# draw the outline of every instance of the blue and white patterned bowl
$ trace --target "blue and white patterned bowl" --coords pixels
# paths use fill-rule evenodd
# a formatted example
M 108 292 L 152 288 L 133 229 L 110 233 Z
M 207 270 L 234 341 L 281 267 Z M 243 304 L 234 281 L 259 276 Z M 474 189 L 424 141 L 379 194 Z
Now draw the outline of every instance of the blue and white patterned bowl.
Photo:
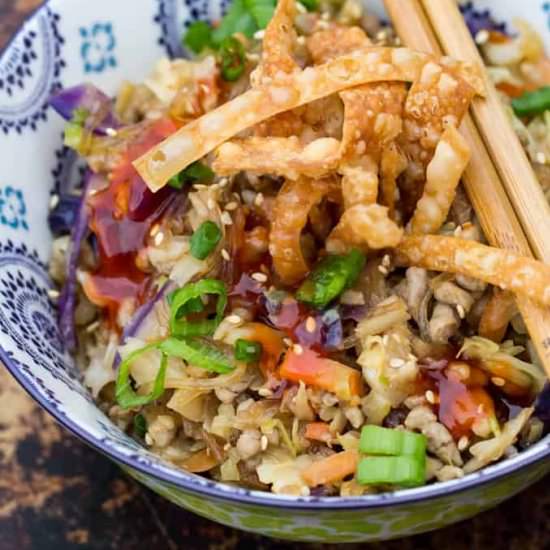
M 48 98 L 54 90 L 89 80 L 111 94 L 123 79 L 141 81 L 161 56 L 181 55 L 180 36 L 185 25 L 195 18 L 218 18 L 226 0 L 94 0 L 51 0 L 38 9 L 0 56 L 0 359 L 27 391 L 64 426 L 92 446 L 112 458 L 143 483 L 178 504 L 221 523 L 281 538 L 334 542 L 375 540 L 403 536 L 439 527 L 473 515 L 510 497 L 550 471 L 550 438 L 515 457 L 458 480 L 388 494 L 349 498 L 291 498 L 231 487 L 177 470 L 148 452 L 115 427 L 95 405 L 83 385 L 70 357 L 63 350 L 56 322 L 56 312 L 48 298 L 49 281 L 46 268 L 51 241 L 46 219 L 50 194 L 57 191 L 76 169 L 74 156 L 62 144 L 62 122 L 48 107 Z M 525 0 L 519 7 L 515 0 L 475 2 L 479 8 L 491 7 L 496 17 L 506 21 L 517 15 L 528 18 L 549 44 L 548 21 L 550 3 L 534 0 Z M 373 9 L 382 14 L 380 5 L 373 2 Z

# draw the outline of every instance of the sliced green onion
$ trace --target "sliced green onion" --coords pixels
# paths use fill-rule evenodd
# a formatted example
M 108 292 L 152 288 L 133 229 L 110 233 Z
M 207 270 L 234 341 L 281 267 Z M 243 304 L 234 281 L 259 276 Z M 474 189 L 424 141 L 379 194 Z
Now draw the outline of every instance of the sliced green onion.
M 147 422 L 143 414 L 139 414 L 134 417 L 133 422 L 134 432 L 137 437 L 143 438 L 147 431 Z
M 212 32 L 212 40 L 215 45 L 219 46 L 227 38 L 237 33 L 241 33 L 250 38 L 252 38 L 254 34 L 258 29 L 253 17 L 246 9 L 244 4 L 244 0 L 234 0 L 226 14 L 221 21 L 219 26 Z
M 197 54 L 207 47 L 211 45 L 212 35 L 212 29 L 210 25 L 203 21 L 194 21 L 189 27 L 183 38 L 183 44 L 192 51 Z
M 365 485 L 389 484 L 407 487 L 413 487 L 425 484 L 425 460 L 420 460 L 411 456 L 371 456 L 360 459 L 356 476 L 358 483 Z
M 316 11 L 318 8 L 318 0 L 299 0 L 302 5 L 309 11 Z
M 354 284 L 365 264 L 365 256 L 357 250 L 352 250 L 348 255 L 337 255 L 327 256 L 319 262 L 312 272 L 302 284 L 298 290 L 296 296 L 298 300 L 317 308 L 323 308 L 336 298 L 345 290 Z
M 244 0 L 245 7 L 252 16 L 260 29 L 264 29 L 267 25 L 273 16 L 275 8 L 275 2 L 272 0 Z
M 213 279 L 204 279 L 195 283 L 190 283 L 172 293 L 169 298 L 170 312 L 170 328 L 172 336 L 192 336 L 211 335 L 222 320 L 223 315 L 227 302 L 227 292 L 225 284 L 221 281 Z M 197 299 L 202 301 L 201 297 L 209 294 L 218 295 L 218 300 L 216 306 L 216 315 L 215 319 L 193 322 L 190 321 L 185 317 L 190 313 L 198 312 L 203 310 L 198 310 L 199 305 Z
M 222 374 L 230 372 L 236 367 L 231 357 L 204 340 L 197 338 L 180 338 L 170 337 L 159 344 L 159 349 L 166 355 L 180 358 L 190 365 L 214 372 Z
M 245 339 L 238 339 L 235 344 L 235 358 L 240 361 L 247 363 L 253 363 L 259 361 L 261 357 L 262 351 L 262 345 L 258 342 L 252 341 Z
M 117 376 L 115 390 L 116 400 L 119 406 L 126 409 L 146 405 L 160 397 L 164 391 L 164 384 L 167 365 L 167 358 L 165 354 L 161 354 L 161 363 L 154 382 L 153 388 L 149 394 L 145 395 L 138 395 L 132 387 L 130 379 L 130 367 L 134 360 L 143 354 L 153 349 L 158 349 L 159 343 L 150 344 L 131 353 L 121 362 Z
M 520 117 L 536 115 L 550 109 L 550 86 L 545 86 L 531 92 L 525 92 L 519 97 L 513 99 L 511 103 L 515 114 Z
M 168 185 L 177 189 L 181 189 L 187 183 L 198 181 L 211 180 L 214 176 L 214 172 L 207 166 L 198 161 L 191 164 L 178 174 L 174 176 L 168 181 Z
M 372 425 L 367 425 L 362 428 L 359 449 L 361 453 L 372 455 L 390 455 L 394 456 L 403 455 L 411 456 L 421 459 L 425 459 L 426 453 L 426 439 L 424 435 L 408 431 L 391 429 Z
M 215 249 L 221 238 L 222 234 L 218 225 L 211 221 L 204 221 L 194 233 L 191 239 L 191 247 L 190 249 L 192 256 L 200 260 L 203 260 L 209 256 L 211 252 Z
M 245 52 L 243 44 L 233 36 L 225 38 L 220 46 L 219 55 L 222 78 L 227 81 L 235 81 L 244 73 L 245 67 Z

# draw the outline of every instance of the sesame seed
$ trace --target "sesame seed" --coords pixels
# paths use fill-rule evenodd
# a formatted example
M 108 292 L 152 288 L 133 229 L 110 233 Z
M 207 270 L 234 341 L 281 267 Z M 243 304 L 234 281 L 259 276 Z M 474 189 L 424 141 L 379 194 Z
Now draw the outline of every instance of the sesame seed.
M 425 394 L 426 399 L 429 403 L 434 404 L 436 403 L 436 400 L 434 392 L 432 390 L 428 390 Z
M 158 233 L 160 229 L 160 225 L 158 224 L 154 224 L 150 231 L 150 236 L 153 237 Z
M 453 234 L 456 238 L 457 237 L 462 233 L 463 229 L 464 228 L 460 225 L 454 229 Z
M 298 2 L 296 4 L 296 10 L 300 13 L 307 13 L 307 9 L 306 8 L 302 3 Z
M 207 186 L 205 184 L 201 184 L 197 183 L 193 185 L 193 188 L 198 191 L 202 190 L 207 189 Z
M 241 323 L 242 321 L 241 317 L 239 315 L 233 314 L 226 317 L 227 322 L 231 323 L 236 325 Z
M 382 342 L 383 346 L 387 346 L 389 342 L 389 337 L 386 333 L 382 338 Z
M 284 344 L 289 347 L 292 346 L 293 343 L 291 339 L 286 337 L 283 339 Z
M 319 20 L 318 22 L 317 20 L 317 26 L 318 28 L 323 30 L 327 30 L 330 26 L 328 22 L 323 20 Z
M 463 435 L 459 440 L 457 444 L 459 451 L 463 451 L 467 448 L 469 443 L 469 439 L 467 436 Z
M 230 261 L 230 256 L 227 250 L 225 248 L 221 250 L 221 252 L 222 258 L 226 261 Z
M 457 312 L 460 318 L 463 319 L 465 318 L 466 314 L 464 307 L 460 304 L 459 303 L 456 307 Z
M 106 135 L 110 137 L 114 137 L 118 135 L 118 133 L 116 129 L 112 128 L 106 128 L 105 131 Z
M 382 259 L 382 265 L 387 268 L 390 266 L 390 261 L 391 263 L 390 256 L 387 254 L 385 254 Z
M 485 43 L 489 40 L 489 33 L 486 29 L 482 29 L 476 34 L 475 38 L 475 42 L 479 45 L 481 45 Z
M 263 387 L 258 390 L 258 394 L 261 396 L 266 397 L 273 395 L 273 391 L 271 389 Z
M 89 324 L 86 328 L 86 332 L 90 334 L 94 332 L 98 329 L 100 325 L 100 320 L 92 322 L 90 325 Z
M 542 152 L 538 151 L 536 155 L 536 162 L 540 164 L 546 164 L 546 155 Z
M 300 45 L 304 45 L 306 44 L 306 40 L 305 36 L 298 36 L 296 40 L 296 42 Z
M 48 292 L 48 296 L 50 299 L 55 300 L 59 298 L 60 294 L 59 290 L 55 289 L 49 289 Z
M 221 178 L 217 183 L 220 187 L 224 187 L 229 183 L 229 179 L 225 177 L 223 178 Z
M 380 272 L 385 276 L 389 275 L 388 274 L 388 271 L 383 265 L 379 265 L 378 268 L 379 272 Z
M 256 272 L 251 275 L 252 279 L 253 279 L 261 283 L 263 283 L 267 282 L 267 275 L 263 274 L 265 273 Z
M 293 352 L 297 354 L 297 355 L 301 355 L 303 353 L 303 349 L 301 345 L 299 344 L 295 344 L 293 347 Z
M 255 40 L 263 40 L 265 34 L 265 30 L 261 29 L 263 30 L 256 31 L 253 36 Z
M 307 332 L 312 333 L 314 333 L 316 328 L 316 321 L 313 317 L 309 316 L 308 316 L 306 320 L 305 327 Z
M 483 414 L 485 409 L 484 405 L 482 404 L 480 404 L 477 408 L 477 413 L 479 414 Z
M 394 42 L 395 46 L 400 46 L 401 44 L 401 39 L 399 37 L 395 37 Z
M 233 221 L 230 214 L 226 211 L 223 211 L 220 217 L 221 221 L 224 225 L 232 225 L 233 223 Z
M 223 450 L 227 452 L 228 451 L 231 449 L 231 445 L 229 442 L 224 445 Z
M 258 193 L 255 198 L 254 200 L 254 204 L 257 206 L 261 206 L 264 201 L 264 197 L 262 193 Z
M 238 208 L 238 203 L 235 201 L 231 201 L 225 205 L 225 210 L 230 211 L 232 211 Z
M 399 368 L 405 365 L 405 361 L 403 359 L 399 358 L 393 358 L 391 359 L 390 360 L 390 367 L 395 368 Z
M 49 206 L 52 211 L 59 203 L 60 198 L 59 195 L 55 194 L 53 194 L 50 199 L 50 201 Z
M 163 232 L 159 232 L 155 235 L 154 240 L 155 247 L 156 246 L 160 246 L 162 243 L 165 237 L 165 236 Z
M 145 441 L 147 445 L 152 446 L 153 444 L 153 440 L 149 433 L 146 433 L 145 436 Z
M 300 489 L 300 495 L 305 497 L 310 495 L 310 491 L 308 487 L 305 486 Z
M 215 201 L 211 198 L 210 197 L 207 201 L 207 206 L 209 210 L 213 210 L 214 209 L 216 205 Z
M 260 59 L 260 58 L 259 54 L 255 53 L 246 53 L 246 58 L 250 61 L 254 62 L 258 62 Z
M 499 377 L 492 377 L 491 380 L 494 385 L 501 387 L 505 385 L 506 383 L 506 382 L 503 378 Z
M 321 15 L 321 19 L 324 21 L 329 21 L 330 19 L 330 13 L 325 11 Z
M 264 451 L 267 449 L 269 443 L 268 439 L 266 435 L 262 435 L 260 440 L 261 446 L 261 450 Z

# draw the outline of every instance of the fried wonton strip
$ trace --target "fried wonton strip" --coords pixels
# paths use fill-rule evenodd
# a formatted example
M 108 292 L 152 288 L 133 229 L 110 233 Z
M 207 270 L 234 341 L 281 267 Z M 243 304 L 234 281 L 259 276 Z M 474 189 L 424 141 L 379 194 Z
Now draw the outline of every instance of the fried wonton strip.
M 349 27 L 349 26 L 334 25 L 330 29 L 320 30 L 315 32 L 306 38 L 306 45 L 312 57 L 313 63 L 317 65 L 324 63 L 331 59 L 343 54 L 347 54 L 355 50 L 365 48 L 371 45 L 371 42 L 363 30 L 356 26 Z
M 454 273 L 458 273 L 484 281 L 505 290 L 523 295 L 545 306 L 550 306 L 550 266 L 529 258 L 518 256 L 506 250 L 492 247 L 468 240 L 437 235 L 405 236 L 396 250 L 396 260 L 400 265 L 422 267 L 430 270 Z
M 321 199 L 329 192 L 329 182 L 325 180 L 313 180 L 305 178 L 301 178 L 296 181 L 287 180 L 277 195 L 275 202 L 273 219 L 270 234 L 269 250 L 273 260 L 274 269 L 284 284 L 293 284 L 304 278 L 309 270 L 309 266 L 304 258 L 301 247 L 301 232 L 307 222 L 310 209 L 321 201 Z
M 186 167 L 240 132 L 272 116 L 348 88 L 371 82 L 389 81 L 414 81 L 419 77 L 422 68 L 431 57 L 427 54 L 403 48 L 372 47 L 368 53 L 356 52 L 338 58 L 316 67 L 309 67 L 301 72 L 279 78 L 270 85 L 265 85 L 248 91 L 188 124 L 134 162 L 135 167 L 151 190 L 156 191 L 164 186 L 168 180 Z M 483 93 L 482 81 L 479 77 L 478 90 Z
M 382 152 L 380 164 L 381 186 L 381 196 L 380 203 L 388 208 L 388 216 L 395 221 L 395 207 L 397 184 L 397 179 L 402 172 L 406 169 L 407 164 L 407 160 L 395 143 L 390 143 Z
M 378 167 L 372 156 L 366 155 L 356 161 L 347 163 L 340 167 L 339 171 L 342 176 L 341 184 L 344 203 L 344 208 L 347 209 L 357 204 L 371 204 L 376 202 L 378 191 Z
M 295 0 L 279 0 L 276 7 L 274 14 L 265 30 L 262 46 L 262 57 L 259 66 L 251 77 L 252 86 L 257 86 L 276 77 L 280 72 L 287 73 L 291 73 L 299 68 L 292 55 L 296 39 L 296 33 L 294 27 L 294 16 L 296 11 Z
M 422 196 L 417 205 L 408 228 L 411 234 L 436 233 L 445 221 L 456 193 L 456 188 L 465 169 L 470 159 L 470 150 L 464 138 L 454 126 L 450 125 L 444 132 L 437 146 L 432 160 L 427 168 L 426 182 Z
M 479 324 L 478 332 L 480 336 L 487 338 L 495 342 L 500 343 L 504 337 L 510 321 L 518 312 L 515 299 L 513 294 L 509 292 L 494 289 L 493 295 L 483 310 Z
M 301 175 L 314 178 L 322 176 L 336 169 L 339 158 L 340 142 L 333 138 L 322 138 L 315 140 L 307 145 L 302 145 L 296 136 L 284 138 L 270 138 L 254 137 L 230 141 L 223 144 L 216 150 L 216 157 L 212 166 L 215 173 L 221 176 L 233 175 L 241 171 L 245 171 L 260 175 L 269 174 L 283 176 L 295 180 Z
M 378 204 L 358 204 L 346 210 L 343 214 L 338 223 L 327 240 L 327 250 L 333 253 L 342 253 L 354 247 L 365 249 L 377 249 L 395 247 L 400 241 L 403 235 L 403 230 L 388 217 L 388 209 Z

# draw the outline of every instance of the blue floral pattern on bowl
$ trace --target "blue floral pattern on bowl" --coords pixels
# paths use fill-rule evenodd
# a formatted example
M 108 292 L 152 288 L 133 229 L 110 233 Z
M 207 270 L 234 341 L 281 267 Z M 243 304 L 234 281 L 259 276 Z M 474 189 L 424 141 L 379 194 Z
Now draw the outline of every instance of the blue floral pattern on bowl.
M 116 41 L 112 23 L 94 23 L 90 28 L 80 27 L 80 35 L 82 39 L 82 44 L 80 50 L 84 65 L 84 71 L 87 73 L 100 73 L 109 68 L 116 67 L 117 63 L 115 55 L 115 51 Z
M 335 542 L 379 540 L 421 532 L 464 519 L 513 495 L 549 471 L 550 441 L 549 437 L 516 457 L 459 480 L 385 494 L 351 498 L 304 497 L 292 498 L 228 486 L 178 470 L 143 448 L 115 426 L 94 404 L 71 358 L 64 351 L 57 326 L 56 312 L 47 292 L 51 287 L 47 266 L 51 241 L 46 222 L 50 193 L 62 191 L 68 178 L 76 183 L 82 178 L 81 168 L 72 153 L 62 145 L 63 122 L 46 106 L 49 95 L 58 88 L 90 80 L 112 95 L 122 80 L 141 81 L 160 57 L 182 55 L 181 34 L 194 18 L 218 19 L 227 6 L 227 0 L 94 0 L 50 0 L 35 13 L 0 57 L 0 127 L 2 134 L 0 173 L 0 359 L 29 393 L 67 428 L 123 466 L 129 473 L 167 498 L 215 521 L 272 536 L 297 540 Z M 547 18 L 544 3 L 523 3 L 520 11 L 515 0 L 481 0 L 473 4 L 481 9 L 492 8 L 496 17 L 509 22 L 514 14 L 528 18 L 541 33 L 546 32 Z M 380 0 L 367 0 L 376 14 L 382 15 Z M 99 18 L 108 13 L 108 21 Z

